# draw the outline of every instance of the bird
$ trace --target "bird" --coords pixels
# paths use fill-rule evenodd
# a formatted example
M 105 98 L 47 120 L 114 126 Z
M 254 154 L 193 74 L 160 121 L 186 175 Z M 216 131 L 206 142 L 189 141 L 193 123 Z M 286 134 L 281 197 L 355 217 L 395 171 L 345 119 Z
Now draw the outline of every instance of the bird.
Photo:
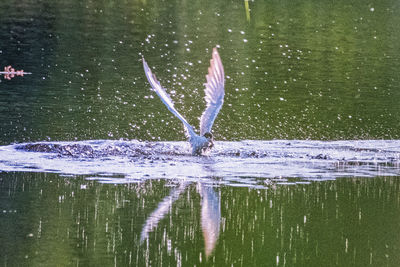
M 204 88 L 205 94 L 206 107 L 201 116 L 200 121 L 200 135 L 197 134 L 194 129 L 180 113 L 175 109 L 174 104 L 171 98 L 152 72 L 143 56 L 142 58 L 143 66 L 146 77 L 151 86 L 152 90 L 160 97 L 161 101 L 165 104 L 169 111 L 173 114 L 183 123 L 186 136 L 191 146 L 192 154 L 198 156 L 206 154 L 214 147 L 214 139 L 211 130 L 217 116 L 223 105 L 225 92 L 225 76 L 221 58 L 216 47 L 212 50 L 212 56 L 206 77 L 205 90 Z

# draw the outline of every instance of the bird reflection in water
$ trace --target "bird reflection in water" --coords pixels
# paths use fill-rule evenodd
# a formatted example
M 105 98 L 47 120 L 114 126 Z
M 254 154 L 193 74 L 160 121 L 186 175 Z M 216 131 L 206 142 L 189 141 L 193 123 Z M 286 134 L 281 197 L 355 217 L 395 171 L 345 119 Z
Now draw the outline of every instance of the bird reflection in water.
M 207 259 L 210 256 L 214 250 L 219 236 L 221 219 L 220 196 L 211 185 L 206 185 L 198 182 L 197 187 L 197 191 L 201 197 L 201 226 L 205 244 L 205 254 Z M 165 197 L 159 204 L 156 210 L 151 213 L 147 219 L 141 233 L 141 242 L 149 238 L 149 233 L 155 230 L 158 224 L 165 216 L 171 210 L 172 204 L 176 201 L 189 185 L 189 183 L 182 183 L 180 186 L 172 191 L 169 196 Z
M 215 191 L 213 187 L 204 185 L 199 182 L 198 191 L 201 197 L 201 224 L 205 245 L 205 253 L 206 257 L 209 257 L 213 251 L 217 242 L 219 236 L 220 228 L 221 211 L 220 210 L 220 196 Z

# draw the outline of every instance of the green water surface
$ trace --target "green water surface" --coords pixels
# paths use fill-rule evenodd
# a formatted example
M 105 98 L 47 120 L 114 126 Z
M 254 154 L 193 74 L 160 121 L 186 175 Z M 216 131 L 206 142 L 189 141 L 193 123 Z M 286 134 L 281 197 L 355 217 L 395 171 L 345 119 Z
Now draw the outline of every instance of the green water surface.
M 175 184 L 162 180 L 147 181 L 143 183 L 117 186 L 86 181 L 80 177 L 62 177 L 52 174 L 10 173 L 0 175 L 0 207 L 1 265 L 6 266 L 209 266 L 395 266 L 400 262 L 400 251 L 398 230 L 400 218 L 400 181 L 398 177 L 386 177 L 367 179 L 349 178 L 292 186 L 279 186 L 266 190 L 258 190 L 245 188 L 223 187 L 214 189 L 221 203 L 220 230 L 213 252 L 206 257 L 204 232 L 201 226 L 201 200 L 196 184 L 189 185 L 172 206 L 168 213 L 144 242 L 140 243 L 140 234 L 147 218 L 163 198 L 167 197 Z
M 8 65 L 34 73 L 30 76 L 20 77 L 0 83 L 0 144 L 25 141 L 107 139 L 184 140 L 183 128 L 180 122 L 170 114 L 154 93 L 150 91 L 140 62 L 143 55 L 177 105 L 177 109 L 196 127 L 205 105 L 203 88 L 212 48 L 218 45 L 227 76 L 225 104 L 214 126 L 214 134 L 218 140 L 267 139 L 397 139 L 400 135 L 400 81 L 400 29 L 400 7 L 397 1 L 249 1 L 247 14 L 245 1 L 39 1 L 5 1 L 0 4 L 0 67 Z
M 352 139 L 400 139 L 400 2 L 391 0 L 319 1 L 220 1 L 148 0 L 98 1 L 2 0 L 0 4 L 0 70 L 9 65 L 34 74 L 9 80 L 0 79 L 0 145 L 45 140 L 64 141 L 104 139 L 137 139 L 145 141 L 185 140 L 182 124 L 170 114 L 154 92 L 150 91 L 142 68 L 141 57 L 145 58 L 173 99 L 178 110 L 196 127 L 205 105 L 203 87 L 213 47 L 218 46 L 226 74 L 225 102 L 212 130 L 216 139 L 234 141 L 246 139 L 266 140 L 283 139 L 347 140 Z M 0 172 L 0 266 L 343 266 L 400 266 L 400 192 L 399 177 L 347 178 L 287 186 L 278 184 L 262 190 L 224 186 L 214 187 L 214 195 L 220 203 L 220 230 L 209 254 L 205 244 L 210 237 L 201 225 L 203 207 L 198 184 L 189 184 L 145 241 L 139 240 L 142 228 L 151 214 L 179 183 L 172 177 L 167 180 L 147 180 L 142 183 L 116 185 L 87 180 L 82 176 L 67 177 L 53 173 Z

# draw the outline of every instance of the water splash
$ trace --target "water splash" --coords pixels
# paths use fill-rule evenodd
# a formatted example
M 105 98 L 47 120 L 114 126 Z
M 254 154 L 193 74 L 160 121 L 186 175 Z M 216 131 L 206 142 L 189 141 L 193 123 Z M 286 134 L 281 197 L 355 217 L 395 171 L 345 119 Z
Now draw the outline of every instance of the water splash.
M 331 141 L 313 141 L 291 140 L 224 142 L 215 142 L 215 148 L 208 156 L 194 157 L 190 155 L 190 148 L 187 142 L 142 142 L 135 140 L 127 141 L 95 140 L 93 141 L 67 142 L 47 142 L 19 144 L 0 147 L 0 171 L 15 171 L 50 172 L 71 175 L 85 175 L 89 179 L 107 183 L 135 183 L 150 179 L 175 179 L 191 182 L 201 181 L 206 184 L 216 184 L 230 186 L 242 186 L 254 188 L 267 188 L 280 183 L 288 184 L 318 181 L 340 177 L 358 177 L 397 176 L 400 172 L 400 140 Z

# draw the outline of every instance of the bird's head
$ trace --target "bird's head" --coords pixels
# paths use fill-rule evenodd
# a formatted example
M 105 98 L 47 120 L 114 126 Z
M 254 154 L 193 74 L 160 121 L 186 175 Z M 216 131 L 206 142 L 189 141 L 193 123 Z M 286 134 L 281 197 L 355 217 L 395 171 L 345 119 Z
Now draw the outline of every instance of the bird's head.
M 208 143 L 208 147 L 209 149 L 213 147 L 214 145 L 213 140 L 214 142 L 213 136 L 210 132 L 206 132 L 203 136 L 207 139 Z

